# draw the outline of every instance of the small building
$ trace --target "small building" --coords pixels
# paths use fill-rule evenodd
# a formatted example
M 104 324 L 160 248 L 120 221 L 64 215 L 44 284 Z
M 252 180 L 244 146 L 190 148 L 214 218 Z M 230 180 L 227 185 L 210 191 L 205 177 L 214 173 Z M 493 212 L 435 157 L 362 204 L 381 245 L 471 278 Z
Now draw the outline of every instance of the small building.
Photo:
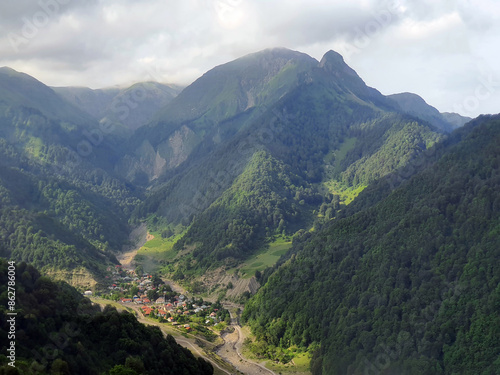
M 84 294 L 86 296 L 91 296 L 92 295 L 92 291 L 88 290 L 89 291 L 85 291 Z
M 147 316 L 151 314 L 152 310 L 151 308 L 146 306 L 142 306 L 141 308 L 143 312 L 144 315 Z

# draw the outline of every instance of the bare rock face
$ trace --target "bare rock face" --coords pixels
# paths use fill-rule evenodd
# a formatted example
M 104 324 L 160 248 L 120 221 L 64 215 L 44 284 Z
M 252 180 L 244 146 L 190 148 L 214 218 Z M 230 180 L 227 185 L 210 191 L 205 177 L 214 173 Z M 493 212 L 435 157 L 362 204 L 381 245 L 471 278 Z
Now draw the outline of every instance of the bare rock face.
M 154 177 L 157 178 L 163 171 L 175 168 L 187 159 L 195 147 L 201 140 L 188 126 L 184 125 L 176 131 L 164 142 L 158 147 L 158 155 L 160 160 L 164 160 L 164 165 L 163 163 L 164 170 L 158 169 Z
M 233 276 L 234 279 L 237 279 L 234 281 L 232 281 L 233 287 L 232 289 L 228 289 L 226 296 L 230 298 L 235 298 L 240 296 L 244 293 L 248 291 L 252 295 L 256 293 L 260 286 L 258 282 L 255 277 L 248 279 L 238 279 Z
M 117 172 L 125 176 L 130 181 L 137 182 L 138 176 L 146 183 L 156 179 L 166 171 L 177 167 L 184 162 L 199 143 L 200 139 L 190 128 L 184 125 L 178 130 L 173 133 L 167 140 L 163 142 L 155 149 L 148 140 L 144 140 L 140 146 L 133 155 L 126 155 L 116 168 Z
M 241 278 L 232 274 L 227 274 L 222 266 L 220 268 L 206 272 L 202 280 L 201 280 L 208 291 L 218 293 L 222 290 L 226 289 L 226 297 L 233 299 L 240 297 L 243 293 L 248 292 L 252 295 L 255 294 L 260 287 L 260 284 L 255 277 L 247 278 Z M 228 285 L 232 285 L 232 288 L 228 288 Z
M 66 270 L 54 269 L 45 271 L 46 275 L 50 277 L 51 279 L 56 280 L 64 281 L 71 285 L 75 287 L 80 287 L 86 289 L 94 289 L 97 283 L 95 277 L 86 269 L 84 267 L 72 270 Z

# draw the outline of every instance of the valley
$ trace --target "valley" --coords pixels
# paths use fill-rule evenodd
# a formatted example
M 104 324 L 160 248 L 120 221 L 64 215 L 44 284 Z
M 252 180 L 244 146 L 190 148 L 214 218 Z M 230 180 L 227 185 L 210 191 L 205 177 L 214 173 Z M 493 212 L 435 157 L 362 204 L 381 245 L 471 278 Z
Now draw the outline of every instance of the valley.
M 122 251 L 117 257 L 117 259 L 124 269 L 132 271 L 134 268 L 134 259 L 138 252 L 144 245 L 148 240 L 149 235 L 148 233 L 146 224 L 142 224 L 137 227 L 130 233 L 129 237 L 130 245 L 125 245 L 122 250 Z
M 138 320 L 142 323 L 159 327 L 165 335 L 171 334 L 179 344 L 192 351 L 194 355 L 201 357 L 212 364 L 216 370 L 215 374 L 218 374 L 217 369 L 220 373 L 231 374 L 276 374 L 273 371 L 266 368 L 265 363 L 258 363 L 254 361 L 246 359 L 241 353 L 244 340 L 246 336 L 242 333 L 242 329 L 239 322 L 239 315 L 237 311 L 241 310 L 244 306 L 231 303 L 224 303 L 222 307 L 230 313 L 230 322 L 220 333 L 214 332 L 218 338 L 215 340 L 208 341 L 199 333 L 192 334 L 181 326 L 167 322 L 161 322 L 148 316 L 144 316 L 144 311 L 138 304 L 116 301 L 118 302 L 110 302 L 109 300 L 96 297 L 90 297 L 92 302 L 101 306 L 101 309 L 110 304 L 120 310 L 126 310 L 134 313 Z M 178 284 L 170 280 L 162 280 L 168 285 L 179 295 L 187 295 L 188 293 Z M 200 297 L 192 296 L 195 300 Z
M 19 312 L 23 337 L 29 338 L 20 351 L 28 369 L 29 351 L 42 346 L 69 321 L 84 334 L 70 340 L 57 359 L 46 360 L 52 374 L 63 365 L 70 373 L 160 375 L 160 363 L 181 373 L 323 375 L 379 373 L 388 374 L 492 374 L 500 371 L 498 328 L 500 223 L 500 116 L 484 115 L 475 119 L 440 112 L 412 93 L 385 95 L 367 85 L 336 51 L 328 51 L 319 61 L 303 53 L 274 47 L 214 67 L 186 87 L 147 82 L 121 88 L 97 89 L 47 86 L 34 78 L 9 68 L 0 68 L 0 256 L 20 264 L 19 282 L 23 310 Z M 90 322 L 107 334 L 93 334 Z M 82 354 L 83 347 L 93 348 L 89 358 Z M 113 349 L 105 358 L 95 354 Z
M 145 324 L 158 326 L 165 335 L 169 334 L 173 336 L 179 344 L 192 351 L 194 355 L 201 357 L 211 363 L 216 370 L 215 374 L 221 373 L 228 374 L 276 374 L 271 370 L 267 369 L 264 365 L 247 359 L 242 356 L 241 352 L 245 336 L 242 332 L 239 320 L 239 312 L 244 306 L 231 303 L 224 303 L 223 307 L 231 314 L 229 324 L 220 332 L 213 332 L 218 338 L 215 342 L 206 340 L 200 333 L 193 335 L 184 329 L 166 322 L 161 323 L 156 320 L 144 315 L 144 311 L 138 304 L 124 303 L 123 301 L 111 302 L 107 299 L 91 297 L 92 302 L 99 305 L 103 308 L 110 303 L 120 310 L 127 310 L 134 313 L 138 320 Z M 148 234 L 146 226 L 142 225 L 132 231 L 130 237 L 133 249 L 125 248 L 123 253 L 118 257 L 123 270 L 132 271 L 134 267 L 133 259 L 141 248 L 154 239 L 152 235 Z M 162 279 L 163 282 L 179 295 L 189 295 L 185 288 L 172 280 Z M 266 267 L 274 264 L 278 257 L 274 252 L 282 252 L 288 248 L 290 243 L 278 241 L 271 248 L 273 252 L 274 262 L 268 263 Z M 240 296 L 244 291 L 235 287 L 234 296 Z M 214 297 L 204 295 L 203 298 L 208 301 L 215 302 Z M 202 296 L 192 295 L 195 300 Z M 245 270 L 241 274 L 245 276 Z M 256 292 L 255 288 L 252 294 Z

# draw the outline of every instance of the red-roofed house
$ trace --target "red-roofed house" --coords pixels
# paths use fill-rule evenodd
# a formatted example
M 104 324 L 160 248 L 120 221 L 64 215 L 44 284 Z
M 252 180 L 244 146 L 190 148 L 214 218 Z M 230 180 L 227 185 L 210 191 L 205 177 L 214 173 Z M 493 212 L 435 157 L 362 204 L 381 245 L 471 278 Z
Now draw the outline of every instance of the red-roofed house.
M 152 309 L 150 307 L 146 306 L 142 306 L 141 309 L 143 310 L 143 314 L 146 316 L 150 315 L 152 311 Z

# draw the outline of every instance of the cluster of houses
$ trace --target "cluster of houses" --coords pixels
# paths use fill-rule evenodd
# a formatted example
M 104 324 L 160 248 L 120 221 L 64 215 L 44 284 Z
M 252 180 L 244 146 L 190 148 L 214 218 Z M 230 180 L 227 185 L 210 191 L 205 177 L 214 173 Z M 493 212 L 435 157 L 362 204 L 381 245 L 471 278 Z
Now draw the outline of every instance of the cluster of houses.
M 199 306 L 192 300 L 183 295 L 177 296 L 170 300 L 166 300 L 164 297 L 160 297 L 154 301 L 149 300 L 145 294 L 140 296 L 135 296 L 132 298 L 122 298 L 120 301 L 125 304 L 130 303 L 141 305 L 141 310 L 144 316 L 154 316 L 163 318 L 168 322 L 174 325 L 178 325 L 179 316 L 183 316 L 187 317 L 204 312 L 207 312 L 206 316 L 205 324 L 209 325 L 218 323 L 217 313 L 219 309 L 213 308 L 205 304 Z M 185 329 L 190 330 L 189 325 L 184 325 Z
M 123 269 L 121 265 L 116 265 L 114 270 L 108 267 L 108 271 L 112 271 L 112 284 L 108 288 L 109 290 L 119 292 L 127 292 L 132 285 L 132 284 L 136 284 L 140 292 L 146 292 L 152 288 L 152 275 L 148 274 L 144 274 L 140 277 L 136 275 L 135 271 Z M 126 287 L 120 286 L 126 283 Z
M 126 294 L 133 286 L 137 286 L 138 293 L 131 298 L 120 298 L 120 302 L 124 304 L 136 304 L 141 306 L 141 310 L 144 316 L 154 316 L 163 319 L 173 325 L 180 325 L 179 321 L 185 323 L 191 321 L 190 316 L 203 317 L 205 324 L 210 325 L 219 323 L 218 314 L 219 310 L 212 307 L 210 303 L 198 305 L 192 300 L 183 295 L 176 296 L 168 299 L 162 296 L 153 301 L 148 298 L 147 292 L 154 289 L 152 282 L 152 275 L 144 274 L 140 277 L 136 275 L 134 271 L 124 270 L 118 264 L 114 269 L 110 269 L 112 272 L 111 280 L 112 284 L 107 288 L 115 294 Z M 191 328 L 189 324 L 184 324 L 184 328 L 189 331 Z

